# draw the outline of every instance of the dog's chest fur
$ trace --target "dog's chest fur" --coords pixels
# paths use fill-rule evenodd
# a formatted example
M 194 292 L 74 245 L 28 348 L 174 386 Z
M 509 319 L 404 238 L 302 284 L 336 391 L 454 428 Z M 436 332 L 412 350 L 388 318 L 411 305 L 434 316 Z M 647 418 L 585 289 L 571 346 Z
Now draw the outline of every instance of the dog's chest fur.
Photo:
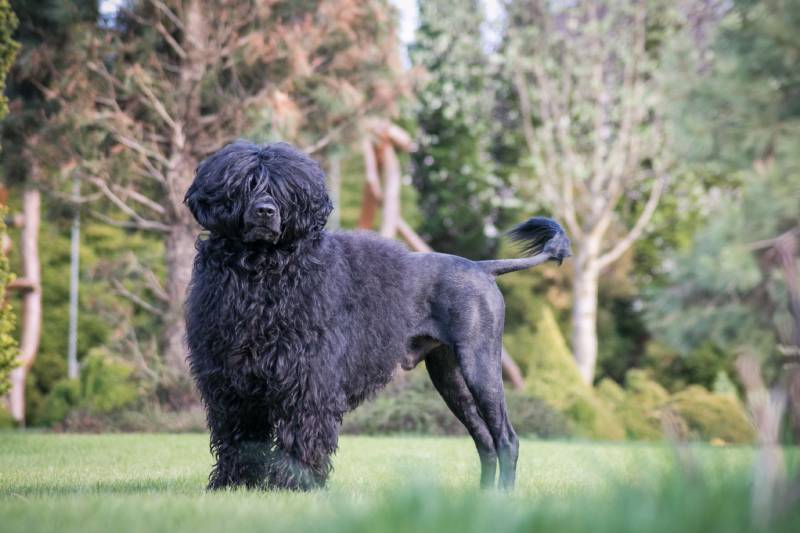
M 309 372 L 309 367 L 325 364 L 327 337 L 335 333 L 322 327 L 328 313 L 323 304 L 327 300 L 316 298 L 325 285 L 318 265 L 309 254 L 286 254 L 280 257 L 252 253 L 228 256 L 220 265 L 217 253 L 205 255 L 201 247 L 196 265 L 187 313 L 188 326 L 192 327 L 192 312 L 204 313 L 204 332 L 197 332 L 205 342 L 205 348 L 217 372 L 221 372 L 229 385 L 243 395 L 267 399 L 288 395 L 297 384 L 296 375 Z M 297 324 L 306 324 L 302 329 Z
M 399 245 L 367 234 L 323 234 L 317 242 L 304 244 L 288 254 L 229 253 L 224 243 L 203 243 L 199 246 L 187 308 L 187 323 L 193 374 L 201 382 L 206 375 L 219 380 L 218 390 L 235 391 L 238 396 L 290 409 L 292 400 L 313 390 L 313 397 L 338 411 L 353 408 L 385 384 L 406 354 L 413 321 L 409 301 L 407 251 Z

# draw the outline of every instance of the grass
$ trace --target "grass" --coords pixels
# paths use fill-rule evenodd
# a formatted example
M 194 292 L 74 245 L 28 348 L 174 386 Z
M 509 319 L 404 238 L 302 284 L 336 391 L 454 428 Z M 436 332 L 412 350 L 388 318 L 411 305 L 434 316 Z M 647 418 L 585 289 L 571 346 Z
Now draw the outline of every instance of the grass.
M 746 531 L 750 529 L 747 477 L 755 454 L 747 447 L 716 448 L 699 445 L 691 447 L 691 456 L 699 466 L 689 480 L 678 472 L 673 449 L 663 445 L 522 441 L 517 490 L 510 494 L 475 491 L 478 475 L 477 457 L 468 438 L 386 437 L 343 437 L 328 489 L 307 494 L 247 492 L 206 493 L 203 489 L 211 462 L 205 435 L 66 435 L 0 432 L 0 532 L 77 531 L 203 532 L 208 531 L 493 531 L 676 531 Z M 773 523 L 773 529 L 789 531 L 800 522 L 800 512 L 794 510 Z

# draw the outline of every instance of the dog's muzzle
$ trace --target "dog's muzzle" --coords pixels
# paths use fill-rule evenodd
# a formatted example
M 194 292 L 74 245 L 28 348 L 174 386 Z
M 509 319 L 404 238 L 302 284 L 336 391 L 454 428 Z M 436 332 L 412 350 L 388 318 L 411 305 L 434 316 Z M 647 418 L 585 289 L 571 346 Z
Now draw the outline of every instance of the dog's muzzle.
M 273 201 L 260 201 L 252 204 L 245 214 L 244 220 L 245 228 L 244 240 L 248 242 L 252 242 L 260 240 L 275 243 L 280 236 L 281 219 L 278 207 Z

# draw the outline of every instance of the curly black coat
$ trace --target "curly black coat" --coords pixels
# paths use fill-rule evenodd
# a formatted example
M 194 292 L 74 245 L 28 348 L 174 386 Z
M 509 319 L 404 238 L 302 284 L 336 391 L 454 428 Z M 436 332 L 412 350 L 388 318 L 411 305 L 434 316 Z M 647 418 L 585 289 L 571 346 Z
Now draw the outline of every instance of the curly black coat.
M 569 256 L 569 243 L 558 224 L 538 217 L 517 227 L 513 236 L 527 244 L 532 258 L 478 262 L 450 255 L 409 253 L 402 245 L 366 232 L 330 232 L 323 230 L 332 208 L 320 166 L 309 157 L 285 143 L 262 146 L 239 140 L 214 153 L 201 164 L 184 200 L 199 224 L 209 231 L 209 237 L 199 239 L 186 309 L 190 367 L 205 404 L 215 463 L 208 487 L 239 486 L 304 490 L 325 485 L 343 416 L 389 382 L 398 365 L 408 370 L 424 359 L 434 385 L 474 439 L 482 463 L 481 485 L 494 485 L 496 465 L 499 459 L 501 487 L 513 487 L 519 443 L 508 419 L 502 385 L 500 360 L 504 305 L 494 276 Z

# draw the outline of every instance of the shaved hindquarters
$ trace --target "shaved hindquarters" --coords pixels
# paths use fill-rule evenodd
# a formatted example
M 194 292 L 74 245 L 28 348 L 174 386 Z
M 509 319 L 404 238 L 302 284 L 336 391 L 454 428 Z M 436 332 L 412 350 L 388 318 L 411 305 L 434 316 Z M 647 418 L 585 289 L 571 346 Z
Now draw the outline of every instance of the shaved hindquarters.
M 505 489 L 514 488 L 519 445 L 518 439 L 511 425 L 508 415 L 502 379 L 501 364 L 501 344 L 497 341 L 496 346 L 482 345 L 465 345 L 457 348 L 456 357 L 465 382 L 475 401 L 478 409 L 492 437 L 500 466 L 499 487 Z
M 442 346 L 429 353 L 425 358 L 427 370 L 435 387 L 453 413 L 466 428 L 473 439 L 479 455 L 481 464 L 481 479 L 480 484 L 482 488 L 489 488 L 495 485 L 497 457 L 493 438 L 485 422 L 478 411 L 477 405 L 457 365 L 455 355 L 449 347 Z

